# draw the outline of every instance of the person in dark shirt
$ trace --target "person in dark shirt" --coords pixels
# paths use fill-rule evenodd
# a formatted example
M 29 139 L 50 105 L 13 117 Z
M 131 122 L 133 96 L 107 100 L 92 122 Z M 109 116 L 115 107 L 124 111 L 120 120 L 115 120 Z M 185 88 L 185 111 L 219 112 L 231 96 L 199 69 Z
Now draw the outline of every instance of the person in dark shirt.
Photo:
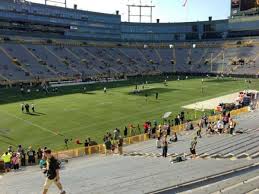
M 158 100 L 158 97 L 159 95 L 157 91 L 155 95 L 156 95 L 156 100 Z
M 119 137 L 118 144 L 118 151 L 121 156 L 123 153 L 123 139 L 120 135 Z
M 175 118 L 175 126 L 179 125 L 180 123 L 180 121 L 177 115 Z
M 84 145 L 86 147 L 90 146 L 89 145 L 89 143 L 87 139 L 86 138 Z
M 167 130 L 167 136 L 170 136 L 171 134 L 171 129 L 170 125 L 168 125 Z
M 183 123 L 185 119 L 185 112 L 183 110 L 180 114 L 180 119 L 182 124 Z
M 196 149 L 197 141 L 197 137 L 194 137 L 193 141 L 191 142 L 191 146 L 190 151 L 192 155 L 192 159 L 195 159 L 196 157 Z
M 60 194 L 64 194 L 66 193 L 63 189 L 62 185 L 60 181 L 60 176 L 59 172 L 60 168 L 60 165 L 57 159 L 51 154 L 51 150 L 48 149 L 44 151 L 44 154 L 47 158 L 47 167 L 45 171 L 47 177 L 46 178 L 44 186 L 43 194 L 47 194 L 48 191 L 51 184 L 55 183 L 55 184 L 58 188 L 60 190 Z
M 39 161 L 42 159 L 43 153 L 41 148 L 38 148 L 37 155 L 38 162 Z
M 26 113 L 29 113 L 31 111 L 29 110 L 30 108 L 29 104 L 27 104 L 25 105 Z
M 112 147 L 112 143 L 110 139 L 111 138 L 106 138 L 105 142 L 104 142 L 106 150 L 105 148 L 105 154 L 108 155 L 106 154 L 111 154 Z
M 124 137 L 127 137 L 128 133 L 128 129 L 125 125 L 124 132 Z

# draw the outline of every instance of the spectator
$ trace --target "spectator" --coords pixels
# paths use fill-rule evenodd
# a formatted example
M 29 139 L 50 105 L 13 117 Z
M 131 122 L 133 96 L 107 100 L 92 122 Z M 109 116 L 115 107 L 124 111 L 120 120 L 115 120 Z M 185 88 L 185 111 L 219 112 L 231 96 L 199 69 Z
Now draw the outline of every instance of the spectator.
M 37 155 L 38 162 L 39 161 L 42 159 L 43 153 L 42 149 L 40 148 L 38 148 Z
M 171 137 L 169 141 L 172 142 L 177 142 L 178 140 L 177 133 L 175 131 L 174 134 L 172 138 Z
M 162 154 L 163 157 L 167 157 L 168 146 L 167 137 L 165 134 L 162 144 L 163 151 Z
M 142 133 L 139 123 L 138 126 L 137 126 L 139 134 L 141 134 Z
M 113 154 L 115 153 L 116 145 L 116 141 L 113 139 L 111 139 L 111 150 Z
M 161 148 L 161 144 L 160 137 L 158 137 L 156 141 L 156 147 L 160 149 Z
M 127 137 L 128 135 L 128 129 L 125 125 L 124 130 L 124 137 Z
M 145 134 L 148 133 L 149 126 L 147 122 L 145 122 L 144 125 L 144 132 Z
M 12 165 L 14 170 L 18 170 L 19 168 L 19 162 L 20 164 L 19 158 L 19 154 L 17 153 L 13 153 L 12 158 Z
M 47 165 L 47 161 L 46 163 L 47 157 L 43 154 L 44 155 L 41 160 L 40 159 L 39 165 L 41 169 L 46 169 Z
M 4 165 L 5 173 L 10 172 L 11 164 L 11 159 L 12 155 L 8 152 L 5 152 L 1 157 L 1 158 L 4 162 Z
M 202 124 L 200 123 L 198 123 L 197 136 L 200 138 L 202 138 L 201 134 L 202 128 Z
M 188 122 L 187 120 L 186 128 L 187 132 L 189 130 L 193 130 L 194 128 L 193 124 L 191 120 L 189 120 Z
M 224 129 L 226 125 L 229 121 L 229 119 L 227 115 L 225 114 L 223 115 L 223 119 Z
M 22 146 L 20 145 L 18 145 L 17 153 L 21 154 L 23 150 Z
M 8 147 L 8 153 L 12 154 L 13 153 L 13 149 L 11 145 L 9 146 Z
M 117 140 L 118 140 L 119 136 L 119 130 L 116 128 L 114 131 L 114 139 Z
M 207 133 L 212 134 L 214 134 L 215 131 L 214 130 L 213 125 L 210 121 L 207 127 L 207 131 L 206 129 Z
M 218 119 L 217 123 L 217 127 L 219 134 L 222 134 L 223 133 L 224 125 L 222 120 Z
M 230 134 L 233 135 L 234 130 L 236 126 L 236 125 L 235 121 L 231 118 L 230 117 L 229 124 Z
M 204 113 L 203 117 L 202 118 L 203 122 L 206 128 L 208 124 L 208 116 Z
M 181 125 L 182 123 L 183 125 L 185 118 L 185 112 L 183 110 L 180 114 Z
M 78 138 L 76 141 L 77 146 L 78 145 L 82 145 L 82 144 Z
M 31 148 L 33 147 L 29 147 L 27 154 L 28 156 L 28 164 L 31 165 L 35 164 L 35 151 Z
M 20 155 L 21 166 L 25 166 L 26 164 L 26 155 L 24 150 L 22 148 Z
M 105 147 L 105 153 L 106 155 L 111 154 L 112 146 L 112 145 L 111 141 L 109 137 L 107 137 L 104 143 Z
M 167 136 L 170 136 L 171 132 L 171 128 L 170 125 L 168 125 L 167 130 Z
M 118 148 L 119 155 L 122 155 L 123 153 L 123 138 L 120 136 L 119 135 Z
M 192 155 L 192 158 L 195 159 L 196 157 L 196 149 L 197 141 L 197 137 L 194 137 L 193 141 L 191 142 L 191 146 L 190 151 Z
M 84 145 L 86 149 L 89 145 L 89 143 L 87 139 L 86 138 Z

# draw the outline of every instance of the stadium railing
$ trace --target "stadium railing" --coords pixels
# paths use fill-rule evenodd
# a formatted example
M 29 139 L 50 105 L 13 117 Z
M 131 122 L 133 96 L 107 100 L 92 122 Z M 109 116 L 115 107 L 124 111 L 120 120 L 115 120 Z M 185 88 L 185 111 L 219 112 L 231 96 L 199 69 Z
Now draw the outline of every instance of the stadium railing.
M 53 154 L 54 156 L 61 160 L 69 159 L 73 158 L 80 157 L 87 155 L 98 154 L 105 154 L 105 146 L 104 144 L 101 144 L 97 145 L 78 148 L 55 152 Z M 132 144 L 149 140 L 148 134 L 142 134 L 140 135 L 133 136 L 125 138 L 124 139 L 124 145 L 128 145 Z
M 100 144 L 98 145 L 90 146 L 85 148 L 85 147 L 78 148 L 55 152 L 54 154 L 57 158 L 61 160 L 64 159 L 68 159 L 85 156 L 85 155 L 100 154 L 105 154 L 105 148 L 104 144 Z M 149 140 L 149 135 L 147 134 L 142 134 L 140 135 L 133 136 L 125 138 L 124 139 L 124 145 L 128 145 L 136 143 L 143 142 Z M 239 109 L 230 111 L 230 115 L 232 116 L 236 116 L 249 111 L 247 106 L 243 108 Z M 172 126 L 171 131 L 178 133 L 184 131 L 186 128 L 186 124 L 182 124 L 177 126 Z M 208 118 L 210 122 L 214 122 L 222 118 L 222 114 L 220 114 L 212 116 L 208 117 Z M 197 120 L 192 123 L 197 124 L 198 122 Z

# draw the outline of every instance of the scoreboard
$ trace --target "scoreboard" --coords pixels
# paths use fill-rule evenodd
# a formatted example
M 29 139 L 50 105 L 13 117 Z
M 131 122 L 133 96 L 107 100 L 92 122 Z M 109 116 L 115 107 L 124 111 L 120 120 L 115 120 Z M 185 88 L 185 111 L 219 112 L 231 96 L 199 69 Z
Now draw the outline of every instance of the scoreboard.
M 231 15 L 233 16 L 242 14 L 242 12 L 249 12 L 251 9 L 251 11 L 255 11 L 257 10 L 258 12 L 259 6 L 259 0 L 231 0 Z

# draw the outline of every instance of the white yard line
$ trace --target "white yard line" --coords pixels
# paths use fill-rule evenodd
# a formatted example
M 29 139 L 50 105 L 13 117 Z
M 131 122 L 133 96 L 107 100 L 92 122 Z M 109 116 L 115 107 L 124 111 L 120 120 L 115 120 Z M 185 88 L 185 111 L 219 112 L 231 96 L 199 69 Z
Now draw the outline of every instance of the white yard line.
M 34 123 L 30 121 L 24 119 L 13 114 L 11 114 L 7 112 L 1 111 L 3 113 L 11 117 L 15 118 L 24 122 L 29 125 L 36 127 L 42 130 L 43 131 L 51 133 L 55 135 L 58 135 L 58 133 L 52 132 L 54 131 L 48 129 L 44 127 Z

